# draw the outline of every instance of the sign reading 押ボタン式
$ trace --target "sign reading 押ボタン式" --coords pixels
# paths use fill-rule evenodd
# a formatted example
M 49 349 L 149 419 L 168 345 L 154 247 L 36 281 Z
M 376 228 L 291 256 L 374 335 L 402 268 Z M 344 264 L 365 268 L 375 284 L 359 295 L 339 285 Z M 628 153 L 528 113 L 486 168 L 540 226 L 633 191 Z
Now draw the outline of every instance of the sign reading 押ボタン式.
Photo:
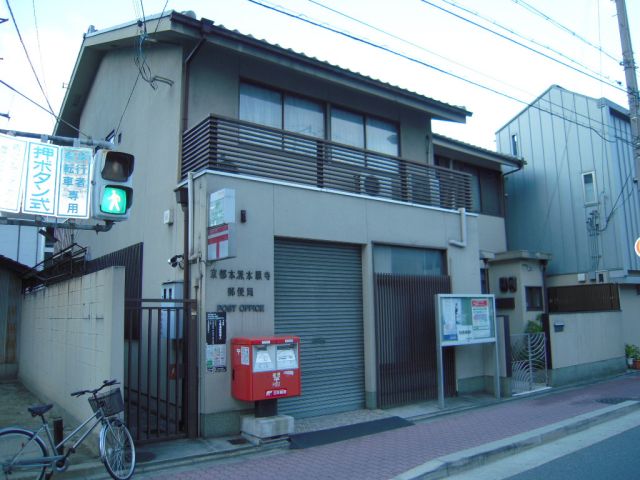
M 92 148 L 61 147 L 56 145 L 20 140 L 10 136 L 0 135 L 0 177 L 4 180 L 0 196 L 0 211 L 66 218 L 89 218 L 90 213 L 89 206 L 90 177 L 93 152 Z

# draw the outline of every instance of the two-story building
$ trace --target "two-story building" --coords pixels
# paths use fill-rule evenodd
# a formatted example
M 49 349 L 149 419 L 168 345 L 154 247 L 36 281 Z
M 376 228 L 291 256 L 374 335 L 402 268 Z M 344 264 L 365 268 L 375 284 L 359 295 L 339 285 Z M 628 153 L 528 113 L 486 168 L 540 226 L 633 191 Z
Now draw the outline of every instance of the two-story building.
M 89 249 L 90 258 L 127 266 L 127 291 L 143 298 L 184 297 L 197 300 L 197 364 L 191 367 L 197 379 L 199 434 L 209 436 L 238 431 L 239 414 L 254 407 L 231 397 L 230 351 L 211 358 L 207 343 L 207 312 L 226 312 L 226 350 L 232 337 L 293 333 L 301 337 L 302 396 L 280 401 L 279 412 L 304 417 L 365 408 L 379 408 L 437 397 L 434 296 L 438 293 L 479 293 L 486 288 L 486 260 L 506 250 L 501 173 L 522 167 L 518 158 L 484 150 L 432 133 L 432 119 L 463 122 L 471 112 L 225 28 L 190 14 L 171 12 L 147 21 L 144 42 L 137 22 L 86 34 L 54 133 L 75 137 L 73 126 L 96 137 L 112 140 L 118 149 L 135 155 L 134 196 L 131 217 L 104 234 L 78 232 L 74 240 Z M 481 346 L 444 349 L 446 395 L 484 390 L 494 372 L 489 352 Z M 210 195 L 225 189 L 233 194 L 235 204 L 227 240 L 234 255 L 219 259 L 220 240 L 209 227 Z M 144 357 L 127 357 L 125 394 L 140 402 L 144 381 L 133 378 Z M 126 352 L 136 352 L 143 331 L 127 335 Z M 150 395 L 141 408 L 151 408 Z

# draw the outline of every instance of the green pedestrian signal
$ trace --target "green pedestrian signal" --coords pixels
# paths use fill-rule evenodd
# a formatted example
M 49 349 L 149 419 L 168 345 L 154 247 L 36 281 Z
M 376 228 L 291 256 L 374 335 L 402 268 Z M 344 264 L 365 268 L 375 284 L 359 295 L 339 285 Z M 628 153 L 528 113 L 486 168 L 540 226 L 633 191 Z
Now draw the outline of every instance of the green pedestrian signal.
M 92 175 L 92 187 L 93 191 L 92 198 L 92 218 L 97 220 L 114 221 L 122 221 L 129 218 L 130 208 L 133 202 L 133 191 L 132 176 L 134 165 L 134 156 L 127 153 L 101 149 L 95 153 Z
M 127 191 L 124 189 L 110 186 L 106 186 L 103 191 L 102 200 L 100 206 L 100 211 L 104 213 L 116 215 L 122 215 L 126 214 L 127 208 Z

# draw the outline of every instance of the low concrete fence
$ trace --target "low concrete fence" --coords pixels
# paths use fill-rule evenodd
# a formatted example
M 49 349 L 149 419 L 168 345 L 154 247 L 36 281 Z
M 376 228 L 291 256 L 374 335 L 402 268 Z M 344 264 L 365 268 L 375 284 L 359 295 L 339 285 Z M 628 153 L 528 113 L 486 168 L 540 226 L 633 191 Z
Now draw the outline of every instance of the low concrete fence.
M 99 386 L 103 380 L 115 378 L 122 383 L 124 374 L 124 267 L 112 267 L 82 277 L 73 279 L 50 286 L 24 297 L 19 334 L 19 366 L 18 377 L 25 386 L 42 400 L 54 403 L 61 409 L 60 413 L 77 421 L 87 416 L 91 411 L 85 396 L 82 401 L 70 396 L 70 392 Z
M 553 369 L 551 373 L 551 385 L 556 386 L 604 377 L 626 371 L 624 352 L 623 318 L 621 312 L 612 312 L 602 312 L 559 314 L 550 314 L 551 345 Z

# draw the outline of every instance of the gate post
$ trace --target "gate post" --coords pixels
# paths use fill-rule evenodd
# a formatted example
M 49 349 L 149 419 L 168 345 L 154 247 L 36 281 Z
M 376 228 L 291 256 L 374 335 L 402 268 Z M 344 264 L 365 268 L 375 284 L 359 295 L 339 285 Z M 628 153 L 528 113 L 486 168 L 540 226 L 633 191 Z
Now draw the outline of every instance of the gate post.
M 184 387 L 184 391 L 186 398 L 185 406 L 186 432 L 188 438 L 197 438 L 198 434 L 198 368 L 197 313 L 197 303 L 194 301 L 184 301 L 184 307 L 185 329 L 186 338 L 185 367 L 186 387 Z

